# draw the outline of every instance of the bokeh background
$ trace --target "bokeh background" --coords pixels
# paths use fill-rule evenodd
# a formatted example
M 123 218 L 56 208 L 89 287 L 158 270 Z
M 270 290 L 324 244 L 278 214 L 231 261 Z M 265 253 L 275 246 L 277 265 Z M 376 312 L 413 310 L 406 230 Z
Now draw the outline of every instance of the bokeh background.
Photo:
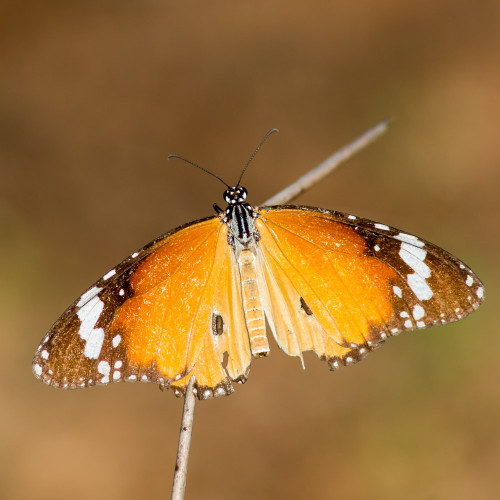
M 408 3 L 393 0 L 206 2 L 149 1 L 3 1 L 0 5 L 0 114 L 1 326 L 0 497 L 12 499 L 102 499 L 169 498 L 182 405 L 182 401 L 150 384 L 123 384 L 66 393 L 40 384 L 31 374 L 31 358 L 42 336 L 73 299 L 123 258 L 159 234 L 190 220 L 212 214 L 212 203 L 222 203 L 222 184 L 186 164 L 164 161 L 168 153 L 181 153 L 232 182 L 268 128 L 281 128 L 264 146 L 244 178 L 253 204 L 260 203 L 383 118 L 395 116 L 390 132 L 297 201 L 369 217 L 417 234 L 448 249 L 470 265 L 485 281 L 488 299 L 478 312 L 460 323 L 400 336 L 359 364 L 332 374 L 314 355 L 306 356 L 307 370 L 273 346 L 270 358 L 254 361 L 248 383 L 230 397 L 197 404 L 186 498 L 221 499 L 331 498 L 354 499 L 494 499 L 500 496 L 498 263 L 500 156 L 500 3 L 496 0 L 426 0 Z

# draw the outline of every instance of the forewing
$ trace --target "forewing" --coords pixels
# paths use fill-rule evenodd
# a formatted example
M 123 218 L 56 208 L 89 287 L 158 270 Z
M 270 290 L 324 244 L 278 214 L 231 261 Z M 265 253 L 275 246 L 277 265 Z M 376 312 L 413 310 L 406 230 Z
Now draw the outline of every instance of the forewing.
M 483 300 L 484 288 L 477 276 L 464 264 L 447 252 L 421 239 L 385 225 L 350 215 L 308 207 L 283 206 L 261 209 L 257 225 L 261 238 L 259 243 L 268 284 L 270 316 L 274 316 L 274 332 L 279 343 L 289 354 L 300 355 L 303 350 L 314 350 L 320 357 L 328 359 L 332 368 L 359 360 L 370 350 L 380 345 L 387 337 L 401 332 L 459 320 L 477 308 Z

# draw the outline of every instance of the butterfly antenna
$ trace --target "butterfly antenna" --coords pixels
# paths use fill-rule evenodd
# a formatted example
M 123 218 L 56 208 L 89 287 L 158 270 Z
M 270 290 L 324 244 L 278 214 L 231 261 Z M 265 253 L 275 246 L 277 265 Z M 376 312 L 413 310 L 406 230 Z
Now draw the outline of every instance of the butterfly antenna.
M 270 135 L 275 132 L 279 132 L 278 128 L 273 128 L 267 132 L 253 153 L 243 169 L 237 184 L 236 186 L 239 186 L 244 173 L 251 162 L 261 147 Z
M 221 181 L 226 187 L 230 188 L 230 186 L 218 176 L 210 171 L 191 161 L 179 155 L 175 154 L 169 154 L 167 157 L 167 161 L 171 158 L 177 158 L 186 162 L 187 163 L 192 165 L 211 175 Z

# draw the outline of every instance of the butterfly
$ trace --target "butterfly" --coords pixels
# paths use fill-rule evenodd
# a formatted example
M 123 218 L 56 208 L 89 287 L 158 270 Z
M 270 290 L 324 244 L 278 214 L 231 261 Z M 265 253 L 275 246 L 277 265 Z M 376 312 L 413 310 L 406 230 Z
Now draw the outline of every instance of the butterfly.
M 247 379 L 252 358 L 267 356 L 270 350 L 266 329 L 266 320 L 279 347 L 288 355 L 302 357 L 304 352 L 313 351 L 333 369 L 356 362 L 383 344 L 386 339 L 402 332 L 460 320 L 476 309 L 484 299 L 484 286 L 472 270 L 448 252 L 412 234 L 357 216 L 314 207 L 295 205 L 254 207 L 247 203 L 247 190 L 240 185 L 241 176 L 271 130 L 253 153 L 235 186 L 226 185 L 224 196 L 227 207 L 225 211 L 214 205 L 217 214 L 173 229 L 132 254 L 103 276 L 74 302 L 55 323 L 38 347 L 32 365 L 35 376 L 50 386 L 72 389 L 123 381 L 153 382 L 172 389 L 177 396 L 183 396 L 191 376 L 195 377 L 194 391 L 200 400 L 233 393 L 233 382 L 244 383 Z

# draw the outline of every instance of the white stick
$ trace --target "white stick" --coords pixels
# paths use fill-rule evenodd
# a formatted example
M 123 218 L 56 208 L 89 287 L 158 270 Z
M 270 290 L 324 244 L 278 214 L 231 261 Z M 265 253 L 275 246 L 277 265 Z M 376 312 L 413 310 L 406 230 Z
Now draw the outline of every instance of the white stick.
M 185 392 L 183 412 L 181 424 L 176 464 L 171 499 L 174 500 L 183 500 L 185 491 L 189 453 L 194 415 L 195 403 L 196 399 L 192 389 L 196 378 L 192 375 Z
M 328 158 L 320 164 L 286 188 L 263 203 L 264 206 L 285 204 L 289 202 L 312 187 L 335 169 L 339 165 L 370 144 L 380 137 L 381 135 L 387 131 L 390 120 L 385 120 L 366 132 L 361 136 Z
M 372 143 L 386 131 L 390 120 L 386 120 L 371 129 L 354 141 L 331 156 L 315 168 L 279 193 L 266 201 L 265 205 L 283 204 L 288 202 L 314 185 L 336 168 L 340 164 L 368 145 Z M 183 500 L 186 483 L 187 469 L 194 414 L 196 399 L 193 392 L 193 387 L 195 380 L 193 375 L 186 389 L 179 441 L 177 458 L 171 500 Z

